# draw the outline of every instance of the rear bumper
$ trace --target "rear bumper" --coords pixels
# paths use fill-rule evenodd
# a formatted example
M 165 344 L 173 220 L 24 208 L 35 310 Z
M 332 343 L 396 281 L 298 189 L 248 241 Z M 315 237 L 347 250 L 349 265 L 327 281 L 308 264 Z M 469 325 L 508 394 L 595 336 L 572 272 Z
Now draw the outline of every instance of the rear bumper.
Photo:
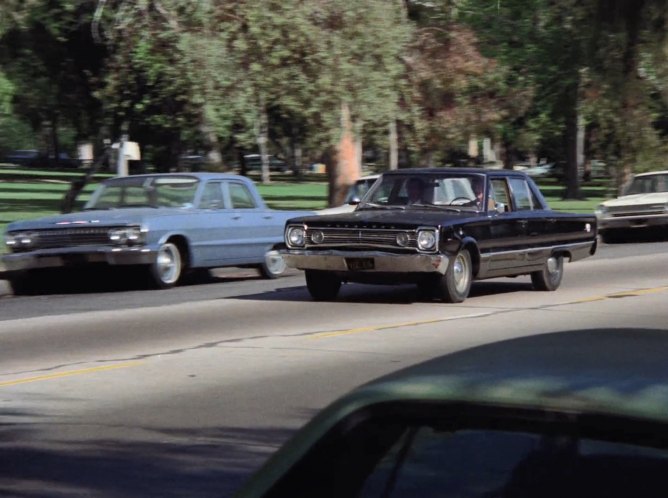
M 336 251 L 282 250 L 281 252 L 288 266 L 303 270 L 312 270 L 365 273 L 437 273 L 444 275 L 447 270 L 449 261 L 447 255 L 437 254 L 398 254 L 376 251 Z M 372 268 L 361 268 L 352 265 L 361 260 L 372 261 Z
M 150 264 L 154 262 L 156 257 L 156 252 L 146 247 L 129 248 L 103 247 L 96 248 L 86 247 L 79 247 L 75 248 L 62 248 L 10 254 L 2 256 L 2 261 L 7 271 L 15 272 L 36 269 L 71 267 L 79 267 L 91 264 L 104 264 L 113 266 L 120 265 L 127 265 Z

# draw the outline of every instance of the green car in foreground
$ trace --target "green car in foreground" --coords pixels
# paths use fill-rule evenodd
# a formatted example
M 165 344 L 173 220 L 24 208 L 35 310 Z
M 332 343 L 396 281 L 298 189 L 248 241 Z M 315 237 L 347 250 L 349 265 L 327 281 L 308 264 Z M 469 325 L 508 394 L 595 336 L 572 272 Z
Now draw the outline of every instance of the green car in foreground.
M 239 493 L 240 497 L 605 497 L 665 497 L 668 465 L 668 330 L 608 329 L 556 333 L 506 341 L 455 353 L 396 373 L 360 387 L 325 409 L 275 454 Z

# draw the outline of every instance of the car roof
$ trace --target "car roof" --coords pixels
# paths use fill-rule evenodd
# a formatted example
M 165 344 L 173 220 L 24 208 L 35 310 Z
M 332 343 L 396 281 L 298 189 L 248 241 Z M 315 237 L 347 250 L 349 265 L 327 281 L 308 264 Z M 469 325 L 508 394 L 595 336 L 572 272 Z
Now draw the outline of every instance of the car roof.
M 653 171 L 649 172 L 641 173 L 634 175 L 636 177 L 640 177 L 656 175 L 664 174 L 668 174 L 668 170 L 661 170 L 659 171 Z
M 182 172 L 180 173 L 153 173 L 137 175 L 130 175 L 129 177 L 136 178 L 172 177 L 189 177 L 196 178 L 200 180 L 223 179 L 228 179 L 247 181 L 251 181 L 245 176 L 226 173 L 202 172 Z M 115 180 L 128 177 L 123 177 L 117 176 L 107 180 Z
M 523 171 L 509 170 L 504 169 L 496 170 L 477 168 L 442 167 L 436 167 L 434 168 L 411 168 L 399 169 L 385 172 L 383 175 L 410 175 L 414 174 L 419 175 L 431 175 L 454 174 L 468 174 L 494 176 L 503 176 L 514 175 L 529 178 Z

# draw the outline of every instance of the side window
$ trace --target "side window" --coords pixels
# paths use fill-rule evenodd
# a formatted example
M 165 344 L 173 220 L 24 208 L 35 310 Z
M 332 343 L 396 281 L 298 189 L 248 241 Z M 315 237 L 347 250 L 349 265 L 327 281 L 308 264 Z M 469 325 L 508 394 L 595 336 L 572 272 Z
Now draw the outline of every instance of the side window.
M 251 209 L 256 207 L 256 205 L 252 195 L 249 191 L 245 185 L 238 183 L 229 183 L 229 191 L 232 204 L 232 207 L 236 209 Z
M 200 202 L 200 209 L 221 209 L 225 207 L 224 203 L 222 190 L 220 182 L 208 182 L 205 186 Z
M 511 209 L 510 198 L 507 184 L 505 179 L 492 179 L 491 182 L 491 188 L 492 196 L 494 200 L 497 205 L 500 203 L 506 207 L 506 211 L 509 211 Z
M 512 193 L 515 203 L 515 210 L 532 210 L 534 207 L 534 202 L 533 195 L 526 181 L 520 178 L 510 178 L 509 181 Z

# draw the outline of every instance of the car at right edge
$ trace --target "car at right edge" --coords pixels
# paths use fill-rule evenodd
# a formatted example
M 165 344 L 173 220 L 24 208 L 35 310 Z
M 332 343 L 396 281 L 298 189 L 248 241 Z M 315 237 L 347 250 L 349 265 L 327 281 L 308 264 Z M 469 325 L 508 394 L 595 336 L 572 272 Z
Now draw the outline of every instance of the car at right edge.
M 596 208 L 599 234 L 604 242 L 614 242 L 653 230 L 665 233 L 668 229 L 668 170 L 636 174 L 622 196 L 615 199 L 605 201 Z

